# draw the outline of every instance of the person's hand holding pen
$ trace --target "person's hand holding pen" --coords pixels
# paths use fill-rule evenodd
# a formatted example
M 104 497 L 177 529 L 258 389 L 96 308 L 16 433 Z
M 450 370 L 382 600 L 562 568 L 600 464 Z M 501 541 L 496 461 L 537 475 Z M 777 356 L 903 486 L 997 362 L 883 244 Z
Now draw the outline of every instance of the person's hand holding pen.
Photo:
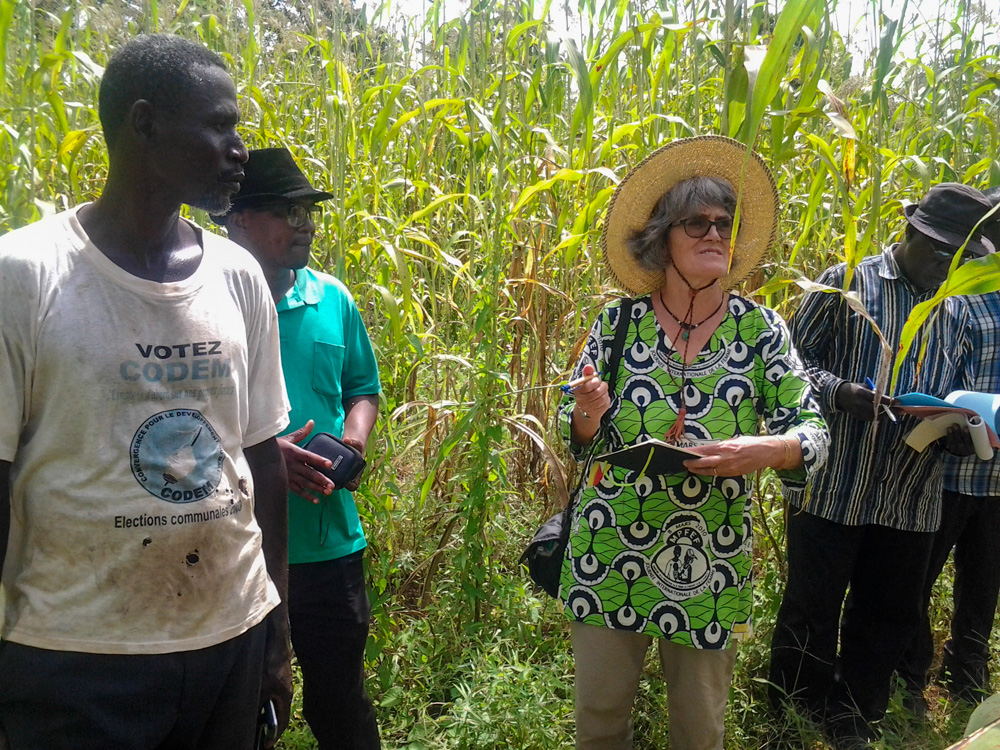
M 883 412 L 894 423 L 898 422 L 897 418 L 890 409 L 890 405 L 895 405 L 896 401 L 883 394 L 880 404 Z M 876 386 L 874 382 L 870 377 L 865 377 L 865 385 L 874 392 L 876 390 Z
M 876 414 L 874 398 L 874 385 L 869 378 L 865 383 L 871 383 L 867 387 L 857 383 L 847 382 L 842 383 L 835 392 L 834 399 L 837 408 L 862 421 L 874 421 Z M 893 422 L 897 421 L 895 415 L 890 411 L 890 407 L 897 405 L 896 400 L 883 394 L 879 402 L 879 406 L 883 412 Z
M 579 445 L 589 444 L 599 429 L 601 418 L 610 407 L 610 400 L 607 384 L 601 380 L 595 368 L 590 365 L 585 365 L 581 377 L 563 386 L 563 390 L 571 395 L 575 400 L 572 421 L 573 442 Z

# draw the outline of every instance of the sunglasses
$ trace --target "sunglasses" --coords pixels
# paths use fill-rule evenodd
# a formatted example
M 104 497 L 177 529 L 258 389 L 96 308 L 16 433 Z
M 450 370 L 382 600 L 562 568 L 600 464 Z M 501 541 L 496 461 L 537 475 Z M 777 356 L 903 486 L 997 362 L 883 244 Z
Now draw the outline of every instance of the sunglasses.
M 315 225 L 320 222 L 323 211 L 322 206 L 318 204 L 308 205 L 293 203 L 291 204 L 269 204 L 258 207 L 259 210 L 263 210 L 286 219 L 290 227 L 298 229 L 305 225 L 310 218 Z
M 704 217 L 696 217 L 677 221 L 670 225 L 671 227 L 678 226 L 683 226 L 685 232 L 690 238 L 697 239 L 705 237 L 714 225 L 718 234 L 721 239 L 729 239 L 732 237 L 733 225 L 733 219 L 728 217 L 712 221 Z

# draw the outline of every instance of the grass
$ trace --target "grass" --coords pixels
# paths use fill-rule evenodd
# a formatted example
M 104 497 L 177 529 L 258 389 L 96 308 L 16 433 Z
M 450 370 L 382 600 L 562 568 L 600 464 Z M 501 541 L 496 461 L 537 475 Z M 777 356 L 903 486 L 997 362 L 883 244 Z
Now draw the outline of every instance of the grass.
M 573 747 L 572 691 L 573 673 L 569 631 L 555 603 L 528 587 L 519 573 L 512 571 L 492 582 L 487 626 L 454 617 L 456 594 L 453 581 L 443 580 L 434 603 L 426 612 L 413 612 L 400 619 L 387 655 L 372 671 L 368 686 L 375 699 L 385 748 L 532 748 Z M 756 581 L 755 636 L 741 647 L 727 717 L 727 748 L 745 750 L 753 748 L 826 750 L 827 746 L 816 727 L 796 717 L 778 719 L 769 711 L 766 694 L 769 637 L 780 598 L 780 580 L 772 569 Z M 903 708 L 901 692 L 891 701 L 877 750 L 941 750 L 961 737 L 973 707 L 949 701 L 943 689 L 933 685 L 928 691 L 930 710 L 926 721 L 918 722 Z M 654 649 L 650 650 L 635 704 L 636 750 L 668 747 L 667 698 Z M 939 583 L 933 618 L 939 637 L 949 615 L 947 582 L 953 574 L 949 568 Z M 279 746 L 287 748 L 313 748 L 311 736 L 299 720 Z
M 108 166 L 95 112 L 101 67 L 122 40 L 141 30 L 173 31 L 201 41 L 225 57 L 239 88 L 245 138 L 251 147 L 287 145 L 317 184 L 336 194 L 316 241 L 313 263 L 338 275 L 353 291 L 375 341 L 386 396 L 371 452 L 371 474 L 358 498 L 370 542 L 368 560 L 374 615 L 368 650 L 371 684 L 387 748 L 562 748 L 572 744 L 571 658 L 558 606 L 533 594 L 514 561 L 536 525 L 564 500 L 569 461 L 551 430 L 556 392 L 596 311 L 614 291 L 600 275 L 599 221 L 617 179 L 664 140 L 700 133 L 725 133 L 754 144 L 774 168 L 783 204 L 780 241 L 744 290 L 787 315 L 799 297 L 791 281 L 842 260 L 855 264 L 898 235 L 902 200 L 916 200 L 931 183 L 952 179 L 983 187 L 1000 184 L 998 45 L 990 12 L 965 0 L 943 1 L 936 17 L 917 21 L 912 8 L 867 6 L 864 34 L 876 41 L 871 54 L 855 54 L 820 0 L 754 4 L 741 0 L 582 0 L 574 7 L 529 1 L 474 4 L 453 18 L 442 0 L 426 3 L 426 20 L 394 20 L 381 8 L 358 9 L 340 2 L 285 3 L 274 0 L 145 0 L 142 4 L 0 0 L 0 233 L 97 195 Z M 728 720 L 729 747 L 822 747 L 815 732 L 802 723 L 777 723 L 765 710 L 766 649 L 782 581 L 780 495 L 766 480 L 757 511 L 757 636 L 742 650 Z M 967 710 L 936 698 L 929 723 L 915 726 L 894 702 L 887 721 L 893 750 L 940 748 L 959 736 Z M 651 663 L 637 703 L 637 747 L 665 747 L 665 694 Z M 948 573 L 935 597 L 935 626 L 941 636 L 947 620 Z M 313 746 L 299 717 L 282 746 Z M 548 21 L 569 16 L 578 33 L 559 39 Z

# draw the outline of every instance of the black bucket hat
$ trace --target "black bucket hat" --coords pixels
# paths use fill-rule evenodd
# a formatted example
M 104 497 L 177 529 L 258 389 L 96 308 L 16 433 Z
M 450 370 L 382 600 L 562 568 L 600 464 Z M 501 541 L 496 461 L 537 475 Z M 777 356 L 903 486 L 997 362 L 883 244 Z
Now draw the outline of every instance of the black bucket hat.
M 991 217 L 984 226 L 983 231 L 984 236 L 993 244 L 995 251 L 1000 249 L 1000 211 Z M 984 195 L 995 208 L 1000 202 L 1000 187 L 995 187 L 988 190 L 984 191 Z
M 212 217 L 218 224 L 223 224 L 228 213 L 276 202 L 307 199 L 315 201 L 329 200 L 335 196 L 331 193 L 317 190 L 311 186 L 308 179 L 298 166 L 289 150 L 283 147 L 250 150 L 248 159 L 243 168 L 245 174 L 240 190 L 232 199 L 232 206 L 226 215 Z
M 979 222 L 994 205 L 980 190 L 958 183 L 942 183 L 931 188 L 919 202 L 905 207 L 904 214 L 908 222 L 921 233 L 935 240 L 957 249 L 961 247 Z M 995 251 L 993 244 L 982 236 L 982 226 L 973 233 L 966 246 L 967 251 L 979 257 Z

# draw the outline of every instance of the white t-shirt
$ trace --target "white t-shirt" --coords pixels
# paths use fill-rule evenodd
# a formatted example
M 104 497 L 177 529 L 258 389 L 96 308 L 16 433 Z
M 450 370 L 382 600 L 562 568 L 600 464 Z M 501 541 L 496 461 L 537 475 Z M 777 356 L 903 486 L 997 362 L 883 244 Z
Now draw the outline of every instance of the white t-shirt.
M 205 250 L 198 271 L 179 283 L 160 283 L 136 278 L 113 263 L 90 242 L 73 209 L 0 237 L 0 460 L 11 461 L 11 536 L 3 575 L 6 603 L 0 637 L 34 647 L 95 653 L 162 653 L 200 649 L 233 638 L 263 620 L 280 599 L 264 568 L 260 529 L 254 517 L 252 477 L 243 450 L 278 434 L 288 423 L 275 309 L 259 266 L 246 251 L 227 240 L 198 229 Z

